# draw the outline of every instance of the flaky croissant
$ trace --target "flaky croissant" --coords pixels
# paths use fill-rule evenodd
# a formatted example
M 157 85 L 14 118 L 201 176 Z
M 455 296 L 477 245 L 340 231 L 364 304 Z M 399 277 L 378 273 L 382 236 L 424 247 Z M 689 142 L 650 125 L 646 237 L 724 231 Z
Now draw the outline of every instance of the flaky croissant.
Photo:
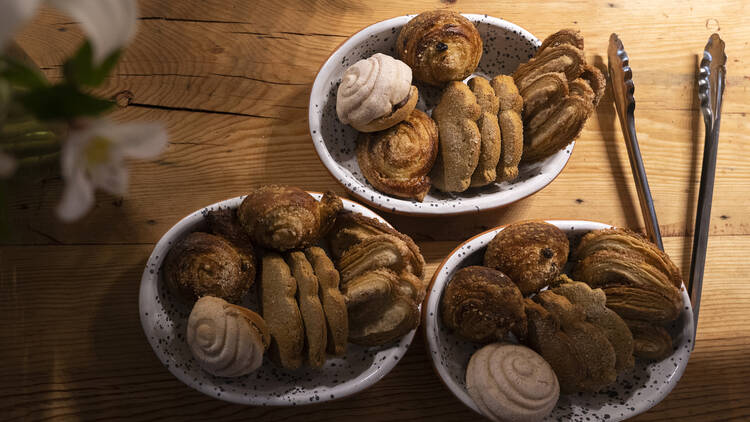
M 364 176 L 377 190 L 400 197 L 411 198 L 422 201 L 431 187 L 431 180 L 428 175 L 434 164 L 438 150 L 438 130 L 434 121 L 422 111 L 414 109 L 407 119 L 384 131 L 373 133 L 360 133 L 357 143 L 357 160 Z
M 429 84 L 438 86 L 450 81 L 460 81 L 467 77 L 476 69 L 482 54 L 482 40 L 475 26 L 466 18 L 455 12 L 444 10 L 435 10 L 421 13 L 410 21 L 402 28 L 397 40 L 397 52 L 400 58 L 412 68 L 415 79 Z

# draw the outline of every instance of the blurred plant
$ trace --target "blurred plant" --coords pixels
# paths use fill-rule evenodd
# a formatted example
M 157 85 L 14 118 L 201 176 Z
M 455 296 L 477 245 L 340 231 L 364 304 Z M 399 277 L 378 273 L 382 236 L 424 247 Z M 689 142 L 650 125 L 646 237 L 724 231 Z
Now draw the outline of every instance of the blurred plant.
M 128 174 L 124 164 L 124 158 L 148 159 L 158 156 L 168 143 L 164 125 L 155 122 L 118 124 L 100 116 L 116 105 L 113 101 L 92 94 L 91 89 L 101 85 L 120 57 L 123 48 L 135 35 L 137 24 L 137 0 L 1 0 L 0 5 L 0 91 L 0 178 L 11 184 L 20 183 L 23 178 L 50 171 L 60 171 L 65 183 L 62 199 L 57 208 L 57 217 L 67 222 L 82 218 L 94 204 L 94 190 L 98 188 L 121 196 L 127 189 Z M 63 79 L 56 83 L 48 82 L 28 57 L 11 40 L 14 33 L 33 16 L 42 3 L 61 10 L 79 22 L 87 38 L 74 55 L 63 62 Z M 4 215 L 7 201 L 7 186 L 0 186 L 0 215 Z

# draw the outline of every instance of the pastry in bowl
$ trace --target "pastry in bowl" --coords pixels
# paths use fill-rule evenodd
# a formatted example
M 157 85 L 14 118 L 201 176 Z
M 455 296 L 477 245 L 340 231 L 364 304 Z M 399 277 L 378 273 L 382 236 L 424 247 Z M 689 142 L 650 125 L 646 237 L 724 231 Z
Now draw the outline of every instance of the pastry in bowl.
M 524 102 L 512 77 L 505 75 L 499 75 L 491 80 L 491 86 L 499 100 L 498 120 L 501 133 L 501 155 L 497 165 L 496 173 L 498 182 L 515 180 L 518 175 L 518 166 L 523 154 L 523 123 L 521 118 Z
M 341 83 L 338 88 L 336 102 L 336 110 L 339 120 L 345 124 L 349 124 L 360 132 L 373 132 L 383 130 L 393 126 L 407 118 L 414 109 L 418 100 L 418 89 L 412 85 L 412 72 L 410 67 L 403 62 L 381 53 L 377 53 L 369 58 L 358 61 L 344 72 Z
M 421 13 L 411 20 L 401 29 L 396 43 L 396 47 L 399 58 L 409 65 L 413 69 L 414 78 L 431 85 L 441 86 L 447 82 L 463 80 L 475 70 L 481 58 L 483 43 L 478 31 L 472 22 L 458 13 L 446 10 L 436 10 Z
M 470 186 L 477 187 L 488 185 L 497 179 L 497 169 L 501 151 L 501 133 L 498 121 L 498 115 L 500 107 L 499 100 L 487 79 L 478 76 L 471 79 L 467 84 L 475 95 L 481 111 L 477 124 L 480 134 L 481 145 L 478 163 L 472 176 Z

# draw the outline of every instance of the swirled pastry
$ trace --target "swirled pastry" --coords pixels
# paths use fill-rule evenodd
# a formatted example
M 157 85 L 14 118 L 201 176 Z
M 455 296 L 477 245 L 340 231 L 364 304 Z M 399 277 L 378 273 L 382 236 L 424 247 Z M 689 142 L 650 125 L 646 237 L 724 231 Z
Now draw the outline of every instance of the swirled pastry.
M 484 186 L 493 182 L 497 179 L 496 169 L 501 153 L 501 134 L 498 119 L 498 114 L 500 106 L 499 100 L 489 82 L 481 76 L 476 76 L 469 81 L 468 85 L 476 97 L 481 110 L 477 125 L 479 129 L 481 143 L 478 164 L 472 176 L 470 186 L 475 187 Z
M 431 181 L 428 175 L 434 164 L 438 150 L 438 129 L 433 120 L 422 111 L 414 109 L 407 119 L 384 131 L 373 133 L 360 133 L 357 143 L 357 160 L 364 176 L 377 190 L 400 197 L 411 198 L 422 201 L 431 187 Z
M 659 361 L 668 357 L 672 354 L 673 348 L 671 337 L 665 328 L 646 321 L 630 320 L 625 320 L 634 338 L 634 355 L 640 358 L 650 360 Z
M 248 245 L 250 249 L 239 248 L 222 237 L 202 232 L 192 232 L 172 246 L 164 261 L 164 281 L 171 290 L 187 301 L 194 301 L 203 296 L 214 296 L 233 302 L 237 302 L 247 293 L 255 278 L 255 265 L 252 245 Z
M 553 34 L 548 36 L 543 42 L 535 54 L 540 55 L 547 47 L 554 47 L 565 44 L 572 45 L 580 50 L 584 50 L 584 40 L 579 30 L 571 29 L 563 29 Z
M 551 282 L 559 275 L 567 260 L 569 249 L 569 243 L 565 234 L 555 226 L 541 221 L 509 224 L 495 236 L 488 246 L 484 256 L 484 265 L 498 270 L 509 276 L 512 281 L 518 286 L 524 296 L 537 291 Z
M 529 62 L 521 64 L 513 75 L 516 84 L 519 90 L 523 91 L 528 86 L 541 76 L 547 73 L 556 72 L 560 72 L 565 74 L 568 81 L 572 81 L 581 75 L 585 62 L 582 50 L 570 44 L 561 44 L 556 46 L 547 48 L 540 52 L 533 58 Z
M 265 321 L 256 313 L 248 309 L 231 304 L 219 298 L 204 296 L 195 303 L 188 319 L 187 332 L 187 343 L 195 359 L 204 370 L 216 376 L 233 377 L 245 375 L 256 370 L 262 363 L 263 356 L 270 343 L 270 336 Z
M 593 104 L 589 99 L 574 95 L 568 95 L 556 106 L 547 119 L 538 126 L 530 124 L 524 134 L 524 151 L 523 160 L 529 162 L 538 161 L 548 157 L 563 148 L 579 135 L 593 110 Z
M 466 384 L 468 393 L 484 415 L 494 421 L 509 422 L 529 422 L 540 421 L 552 411 L 556 404 L 560 393 L 559 383 L 553 369 L 539 354 L 524 346 L 505 343 L 494 343 L 483 347 L 473 354 L 469 362 L 466 373 Z
M 438 86 L 450 81 L 459 81 L 464 79 L 476 69 L 482 54 L 482 40 L 475 26 L 466 18 L 455 12 L 444 10 L 435 10 L 421 13 L 410 21 L 401 29 L 396 44 L 397 51 L 400 58 L 412 68 L 415 79 L 429 84 Z
M 349 124 L 361 132 L 373 132 L 386 129 L 406 119 L 414 109 L 418 100 L 418 89 L 411 85 L 412 77 L 411 68 L 403 62 L 381 53 L 377 53 L 369 58 L 358 61 L 344 72 L 337 93 L 336 111 L 340 121 L 345 124 Z
M 252 190 L 242 202 L 237 212 L 240 223 L 253 240 L 264 247 L 281 251 L 308 246 L 316 242 L 320 237 L 325 235 L 335 221 L 336 216 L 343 206 L 341 201 L 333 192 L 326 192 L 319 203 L 306 192 L 296 187 L 273 185 L 265 185 Z
M 502 141 L 501 154 L 496 170 L 498 182 L 510 181 L 516 178 L 518 174 L 518 165 L 521 159 L 523 151 L 523 125 L 521 117 L 521 113 L 524 106 L 524 101 L 519 92 L 512 77 L 505 75 L 498 75 L 490 82 L 499 100 L 499 109 L 498 118 Z
M 606 78 L 599 69 L 591 65 L 588 64 L 583 67 L 583 72 L 580 76 L 580 78 L 587 82 L 595 94 L 593 104 L 595 109 L 604 93 L 606 86 Z
M 438 126 L 439 138 L 439 153 L 431 174 L 434 186 L 442 191 L 449 192 L 462 192 L 469 188 L 472 175 L 478 164 L 481 142 L 481 137 L 476 121 L 480 116 L 481 110 L 474 95 L 467 85 L 461 82 L 450 82 L 443 92 L 440 102 L 435 108 L 432 115 Z
M 441 300 L 441 313 L 444 324 L 459 335 L 471 341 L 479 342 L 500 341 L 511 331 L 523 336 L 526 330 L 526 316 L 524 310 L 523 298 L 520 291 L 506 275 L 494 269 L 478 266 L 470 266 L 457 271 L 446 287 Z

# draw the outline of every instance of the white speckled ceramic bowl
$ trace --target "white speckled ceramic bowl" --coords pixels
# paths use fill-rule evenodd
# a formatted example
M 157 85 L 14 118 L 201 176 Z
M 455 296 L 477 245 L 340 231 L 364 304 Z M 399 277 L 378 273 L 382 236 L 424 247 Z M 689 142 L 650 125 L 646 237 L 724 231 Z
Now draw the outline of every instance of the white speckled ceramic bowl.
M 558 405 L 545 420 L 552 421 L 566 420 L 595 421 L 620 421 L 644 412 L 657 404 L 675 387 L 686 368 L 692 347 L 693 319 L 689 298 L 683 286 L 682 295 L 685 306 L 679 317 L 668 329 L 674 341 L 674 350 L 671 356 L 657 363 L 650 363 L 636 359 L 635 369 L 620 375 L 615 384 L 596 394 L 561 395 Z M 439 266 L 431 282 L 423 310 L 423 322 L 427 344 L 435 369 L 446 386 L 465 404 L 477 412 L 481 413 L 468 394 L 465 385 L 465 372 L 470 356 L 482 346 L 457 337 L 444 327 L 439 312 L 439 306 L 445 286 L 457 270 L 466 266 L 482 264 L 485 248 L 503 227 L 498 227 L 476 235 L 457 247 Z M 548 222 L 558 227 L 568 235 L 572 250 L 583 235 L 592 230 L 612 227 L 601 222 L 554 220 Z
M 322 162 L 336 180 L 360 200 L 378 209 L 394 213 L 423 216 L 460 214 L 501 207 L 524 198 L 542 189 L 556 178 L 565 166 L 573 149 L 574 143 L 550 157 L 540 162 L 520 165 L 518 178 L 511 183 L 494 183 L 481 188 L 473 188 L 458 194 L 450 194 L 431 189 L 423 202 L 395 197 L 378 191 L 366 181 L 358 166 L 355 151 L 357 131 L 339 121 L 336 114 L 336 95 L 341 76 L 349 66 L 378 52 L 395 56 L 395 44 L 401 27 L 416 15 L 407 15 L 379 22 L 365 28 L 348 39 L 331 55 L 318 72 L 312 89 L 309 106 L 309 128 L 317 152 Z M 464 14 L 476 25 L 484 44 L 483 54 L 475 74 L 490 78 L 500 74 L 510 74 L 522 63 L 531 58 L 540 44 L 539 40 L 521 27 L 498 18 L 475 14 Z M 430 114 L 440 97 L 440 89 L 423 85 L 415 81 L 420 93 L 418 108 Z
M 192 355 L 185 340 L 185 331 L 191 307 L 174 297 L 166 287 L 160 275 L 162 262 L 172 244 L 189 233 L 201 229 L 207 211 L 219 208 L 236 208 L 245 197 L 236 197 L 209 206 L 185 217 L 174 226 L 159 240 L 147 262 L 141 281 L 139 301 L 140 318 L 144 332 L 156 355 L 170 372 L 187 385 L 209 396 L 234 403 L 261 406 L 286 406 L 316 403 L 344 397 L 360 391 L 374 384 L 389 372 L 407 351 L 416 330 L 412 330 L 397 343 L 379 348 L 369 348 L 348 344 L 346 356 L 338 358 L 329 358 L 321 369 L 304 368 L 296 371 L 288 371 L 275 366 L 265 356 L 263 365 L 257 371 L 245 376 L 234 378 L 217 377 L 202 371 Z M 372 211 L 354 202 L 343 199 L 344 209 L 388 223 Z M 241 304 L 251 309 L 258 310 L 254 287 Z M 322 196 L 318 193 L 311 193 L 317 200 Z

